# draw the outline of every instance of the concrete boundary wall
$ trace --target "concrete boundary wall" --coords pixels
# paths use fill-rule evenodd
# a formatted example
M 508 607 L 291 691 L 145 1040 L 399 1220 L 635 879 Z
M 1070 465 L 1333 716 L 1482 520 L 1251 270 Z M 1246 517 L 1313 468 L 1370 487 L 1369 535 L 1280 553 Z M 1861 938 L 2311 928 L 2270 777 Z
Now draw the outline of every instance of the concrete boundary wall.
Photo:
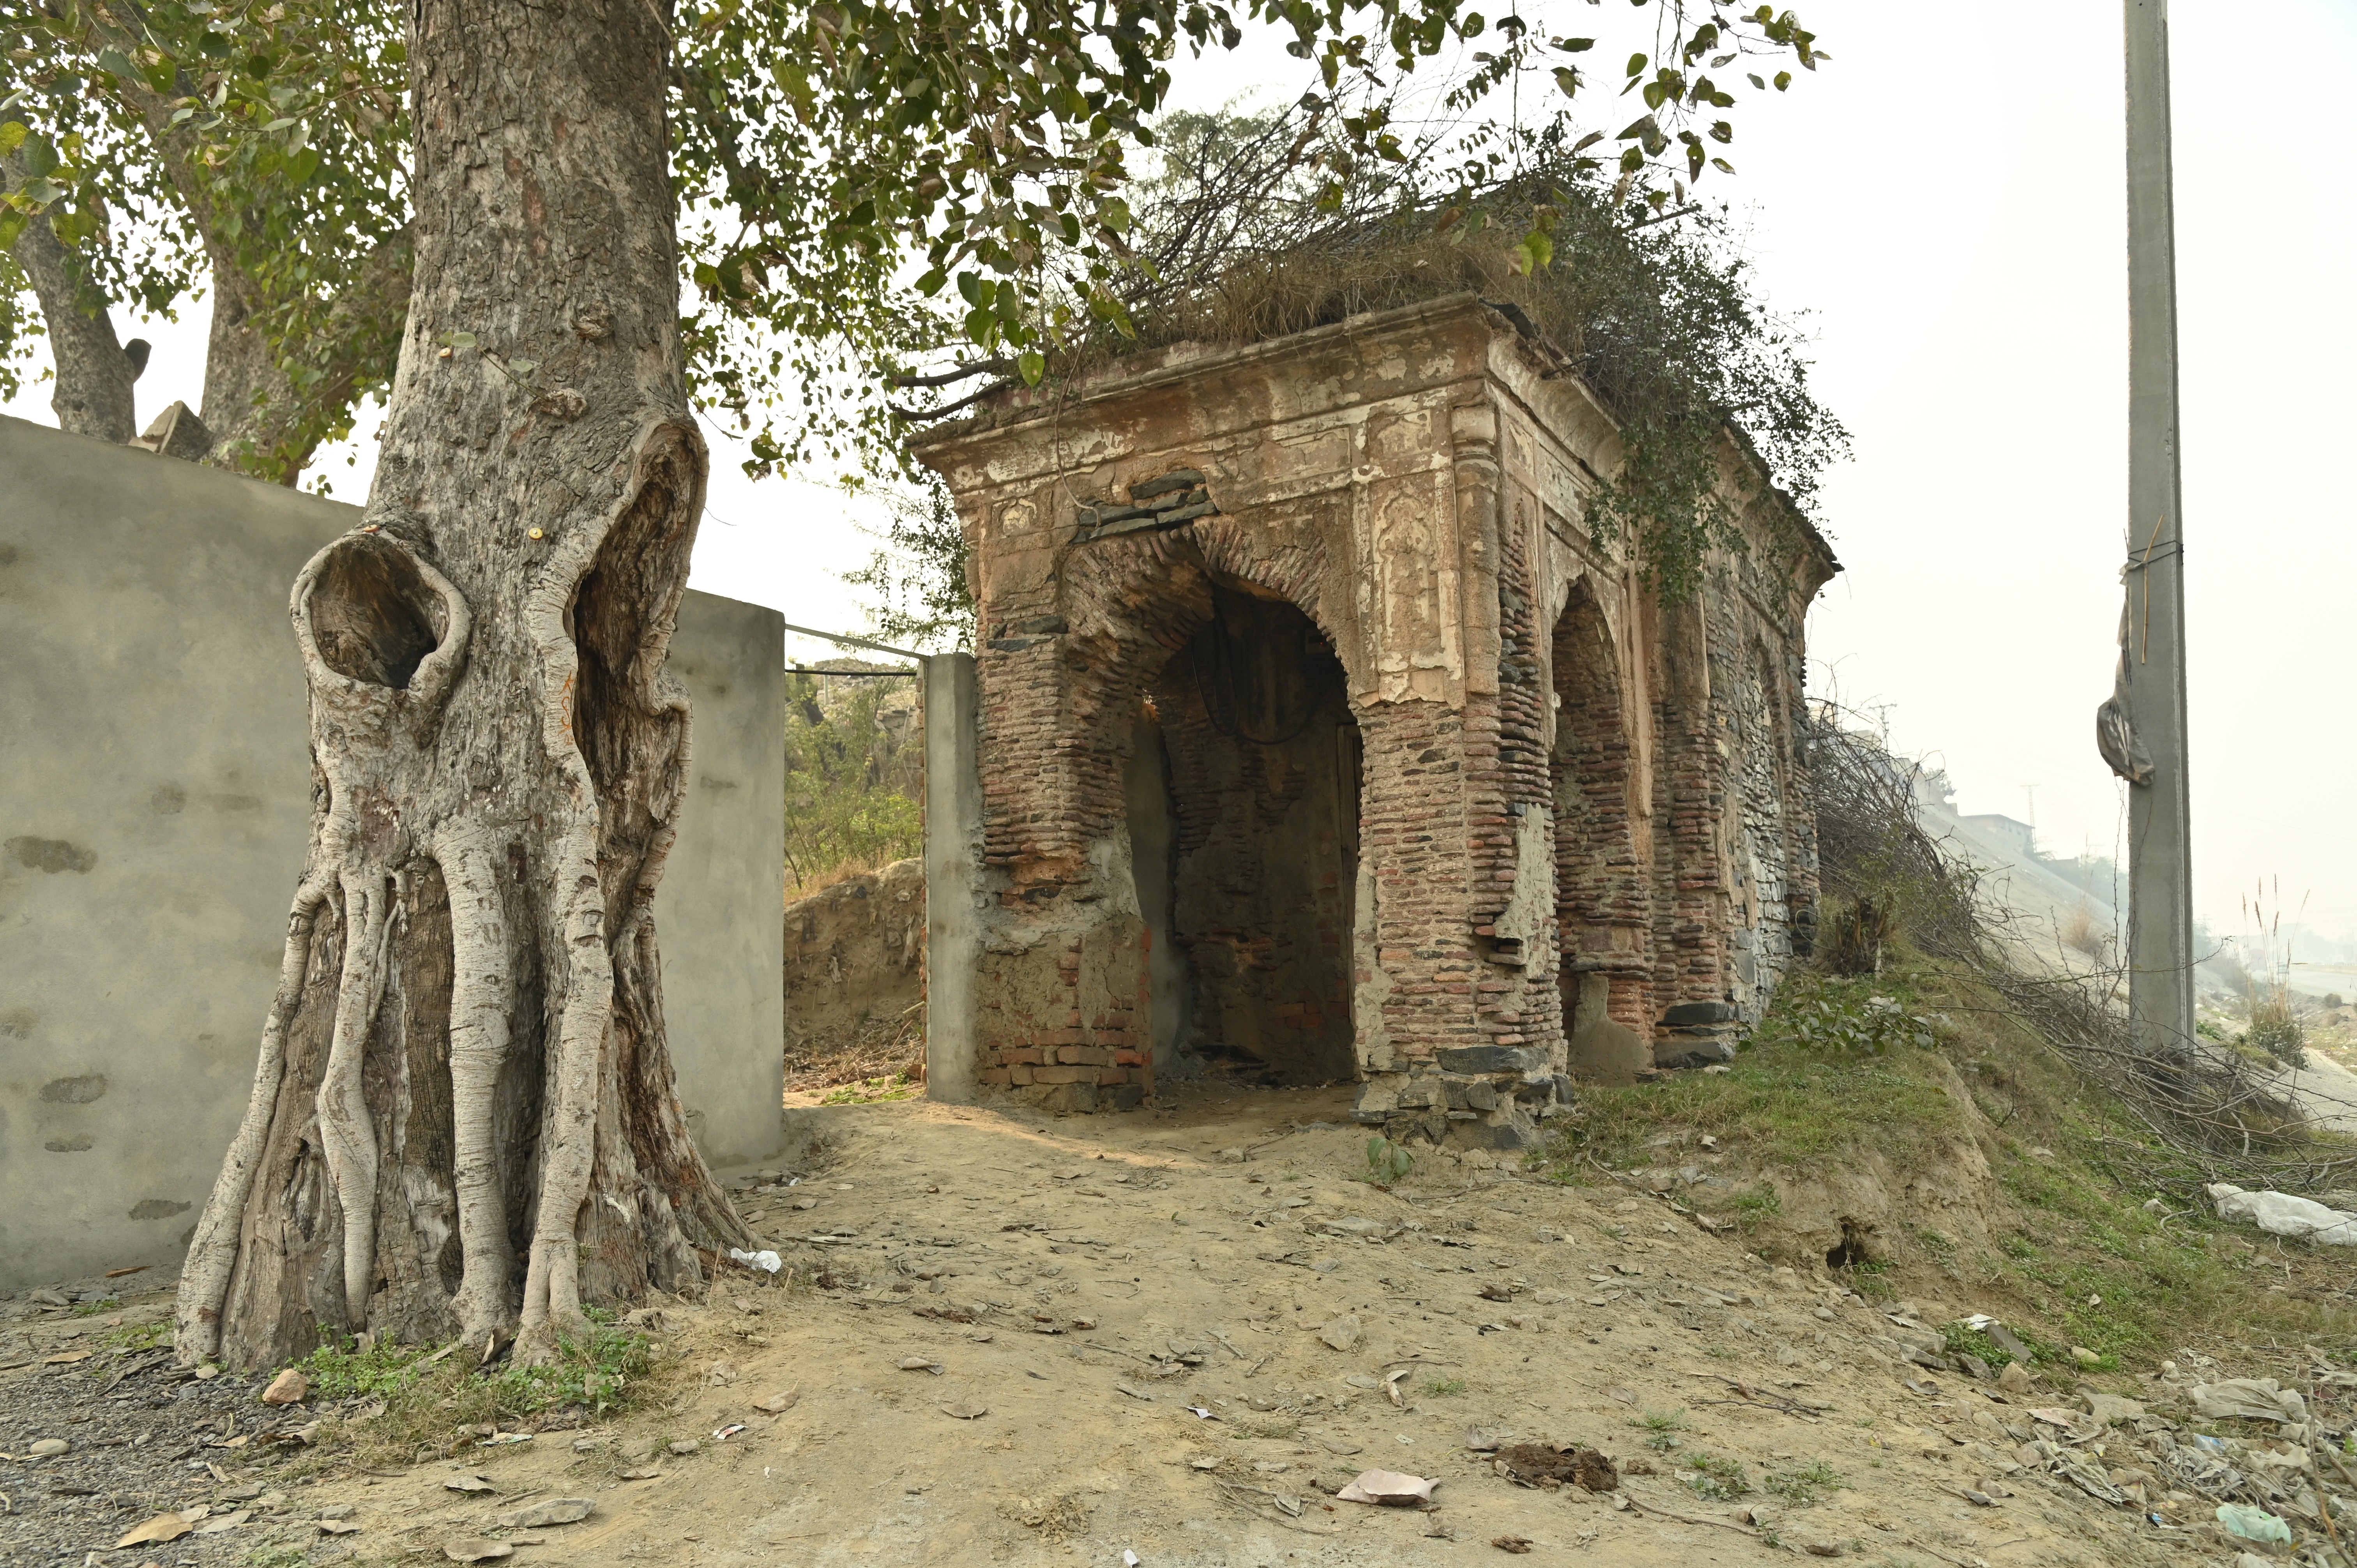
M 141 1264 L 175 1265 L 246 1101 L 307 828 L 311 788 L 304 687 L 286 609 L 290 584 L 307 557 L 358 520 L 358 509 L 3 417 L 0 424 L 0 1289 Z M 691 592 L 670 655 L 694 702 L 690 799 L 658 897 L 666 1012 L 682 1095 L 706 1155 L 724 1162 L 768 1157 L 780 1146 L 782 1059 L 782 630 L 775 611 Z

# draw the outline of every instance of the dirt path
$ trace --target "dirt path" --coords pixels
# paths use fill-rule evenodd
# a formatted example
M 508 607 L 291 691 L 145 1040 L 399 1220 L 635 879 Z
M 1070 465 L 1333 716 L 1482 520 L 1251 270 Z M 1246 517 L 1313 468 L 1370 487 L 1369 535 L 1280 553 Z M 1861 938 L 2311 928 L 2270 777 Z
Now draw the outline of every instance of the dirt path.
M 312 1545 L 313 1561 L 430 1556 L 521 1505 L 569 1496 L 595 1504 L 578 1524 L 508 1530 L 517 1562 L 949 1565 L 1033 1562 L 1232 1568 L 1493 1561 L 1493 1538 L 1526 1537 L 1534 1559 L 1643 1565 L 1783 1562 L 1776 1542 L 1889 1564 L 2173 1563 L 2220 1559 L 2210 1533 L 2163 1530 L 2009 1465 L 2028 1405 L 2069 1402 L 2054 1391 L 2007 1405 L 1959 1376 L 1935 1380 L 1900 1361 L 1884 1316 L 1826 1283 L 1769 1266 L 1644 1195 L 1566 1188 L 1501 1170 L 1432 1162 L 1394 1195 L 1372 1188 L 1343 1092 L 1204 1093 L 1162 1113 L 1053 1120 L 914 1102 L 839 1108 L 798 1186 L 748 1199 L 767 1236 L 830 1239 L 787 1250 L 825 1262 L 814 1286 L 726 1282 L 705 1305 L 669 1311 L 663 1337 L 694 1378 L 668 1406 L 613 1426 L 473 1453 L 466 1466 L 499 1489 L 475 1498 L 447 1490 L 455 1463 L 305 1486 L 289 1521 L 348 1506 L 361 1531 Z M 1660 1473 L 1627 1476 L 1619 1497 L 1517 1487 L 1466 1444 L 1469 1427 L 1513 1441 L 1588 1444 Z M 1434 1509 L 1393 1511 L 1334 1500 L 1330 1488 L 1372 1466 L 1437 1479 Z M 1695 1454 L 1743 1464 L 1751 1496 L 1708 1501 L 1687 1484 Z M 1840 1478 L 1813 1506 L 1795 1506 L 1765 1487 L 1820 1463 Z M 1648 1451 L 1644 1413 L 1678 1413 L 1674 1447 Z M 2006 1493 L 1994 1508 L 1969 1506 L 1964 1489 Z

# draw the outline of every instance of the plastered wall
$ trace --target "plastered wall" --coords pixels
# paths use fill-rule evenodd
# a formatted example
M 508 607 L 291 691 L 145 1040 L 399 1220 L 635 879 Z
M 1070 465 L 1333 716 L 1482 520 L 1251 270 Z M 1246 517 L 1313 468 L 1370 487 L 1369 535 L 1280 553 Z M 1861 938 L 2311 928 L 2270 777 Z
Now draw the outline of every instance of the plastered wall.
M 307 826 L 310 784 L 304 690 L 285 607 L 289 585 L 310 554 L 357 520 L 355 508 L 0 417 L 0 1289 L 178 1259 L 245 1103 Z M 690 798 L 657 903 L 671 1047 L 693 1127 L 714 1159 L 761 1158 L 778 1147 L 782 1065 L 781 624 L 774 611 L 691 592 L 670 655 L 695 703 Z

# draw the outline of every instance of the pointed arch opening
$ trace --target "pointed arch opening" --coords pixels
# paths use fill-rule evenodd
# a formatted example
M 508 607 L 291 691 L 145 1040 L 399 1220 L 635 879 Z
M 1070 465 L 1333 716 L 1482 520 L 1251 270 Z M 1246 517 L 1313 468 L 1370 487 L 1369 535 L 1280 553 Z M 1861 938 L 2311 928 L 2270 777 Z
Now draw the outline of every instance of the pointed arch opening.
M 1282 596 L 1241 578 L 1212 576 L 1209 614 L 1161 666 L 1142 703 L 1132 768 L 1130 836 L 1141 908 L 1149 929 L 1168 931 L 1167 950 L 1155 975 L 1157 1036 L 1168 1028 L 1177 1054 L 1269 1083 L 1320 1083 L 1355 1077 L 1351 955 L 1360 832 L 1361 746 L 1342 665 L 1329 639 L 1307 613 Z
M 1605 1077 L 1649 1067 L 1652 1004 L 1649 898 L 1632 826 L 1633 746 L 1612 632 L 1591 586 L 1584 580 L 1574 585 L 1554 630 L 1551 661 L 1555 723 L 1549 768 L 1555 820 L 1555 880 L 1564 1014 L 1574 1068 Z

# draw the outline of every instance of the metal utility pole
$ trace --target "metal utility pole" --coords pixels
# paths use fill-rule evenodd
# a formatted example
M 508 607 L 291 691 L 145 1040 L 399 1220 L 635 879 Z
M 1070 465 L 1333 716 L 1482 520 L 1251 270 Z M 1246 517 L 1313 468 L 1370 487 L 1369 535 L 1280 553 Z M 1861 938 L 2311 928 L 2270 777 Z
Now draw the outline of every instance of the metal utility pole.
M 2131 752 L 2142 749 L 2143 779 L 2131 779 L 2129 956 L 2132 1024 L 2136 1046 L 2149 1057 L 2174 1058 L 2190 1049 L 2195 1021 L 2179 460 L 2178 379 L 2167 0 L 2126 0 L 2126 134 L 2130 359 L 2129 542 L 2120 687 Z

